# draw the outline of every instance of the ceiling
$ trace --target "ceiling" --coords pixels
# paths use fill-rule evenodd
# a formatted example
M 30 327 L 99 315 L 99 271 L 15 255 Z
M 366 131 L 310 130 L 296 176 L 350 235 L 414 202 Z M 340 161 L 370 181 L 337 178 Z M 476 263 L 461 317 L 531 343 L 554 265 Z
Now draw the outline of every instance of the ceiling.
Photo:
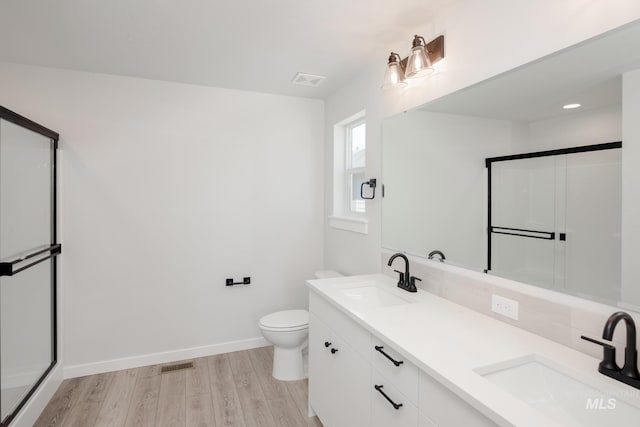
M 398 41 L 406 40 L 408 52 L 413 33 L 406 30 L 427 22 L 433 14 L 458 0 L 249 0 L 1 0 L 0 5 L 0 61 L 60 68 L 296 96 L 323 98 L 348 82 L 364 67 L 379 58 L 382 78 L 389 48 L 398 48 Z M 290 83 L 297 72 L 322 75 L 328 78 L 318 87 L 295 86 Z
M 577 111 L 622 104 L 622 80 L 620 76 L 624 72 L 640 68 L 640 51 L 637 44 L 640 39 L 640 22 L 630 24 L 495 77 L 433 101 L 420 108 L 422 110 L 507 120 L 530 121 L 542 120 Z M 562 106 L 569 103 L 581 103 L 582 107 L 575 110 L 563 110 Z

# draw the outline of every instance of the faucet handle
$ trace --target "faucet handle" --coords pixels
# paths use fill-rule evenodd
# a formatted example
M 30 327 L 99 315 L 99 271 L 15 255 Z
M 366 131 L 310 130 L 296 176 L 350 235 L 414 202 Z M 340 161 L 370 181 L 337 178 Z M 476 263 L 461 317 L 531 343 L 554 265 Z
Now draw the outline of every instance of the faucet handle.
M 405 274 L 402 272 L 394 269 L 393 271 L 399 274 L 398 286 L 399 285 L 403 285 L 405 282 Z
M 594 339 L 586 336 L 581 336 L 581 339 L 597 344 L 603 347 L 603 359 L 599 365 L 599 370 L 619 371 L 620 369 L 616 363 L 616 348 L 611 345 Z
M 417 292 L 417 288 L 415 284 L 416 279 L 417 280 L 420 281 L 422 280 L 414 276 L 410 276 L 408 279 L 408 281 L 405 288 L 404 289 L 408 291 L 413 293 Z

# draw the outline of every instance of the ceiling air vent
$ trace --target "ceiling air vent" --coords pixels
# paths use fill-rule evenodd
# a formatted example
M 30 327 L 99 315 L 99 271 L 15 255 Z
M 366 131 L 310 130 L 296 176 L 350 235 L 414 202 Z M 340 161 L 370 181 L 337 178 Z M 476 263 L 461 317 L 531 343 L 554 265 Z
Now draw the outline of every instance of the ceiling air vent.
M 324 76 L 310 74 L 298 72 L 294 77 L 292 81 L 293 84 L 298 85 L 306 86 L 315 87 L 319 86 L 326 77 Z

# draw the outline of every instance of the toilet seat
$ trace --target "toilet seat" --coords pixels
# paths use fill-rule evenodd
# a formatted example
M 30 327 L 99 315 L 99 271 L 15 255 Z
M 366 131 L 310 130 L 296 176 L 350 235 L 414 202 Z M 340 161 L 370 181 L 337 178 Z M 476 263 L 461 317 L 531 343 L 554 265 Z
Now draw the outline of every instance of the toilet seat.
M 286 310 L 268 314 L 260 319 L 259 324 L 262 329 L 274 331 L 294 331 L 308 328 L 309 318 L 309 313 L 305 310 Z

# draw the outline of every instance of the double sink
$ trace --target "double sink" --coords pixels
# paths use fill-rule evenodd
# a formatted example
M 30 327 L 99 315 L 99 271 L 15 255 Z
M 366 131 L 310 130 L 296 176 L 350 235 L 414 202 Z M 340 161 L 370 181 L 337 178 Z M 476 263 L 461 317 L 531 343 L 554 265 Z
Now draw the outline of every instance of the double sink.
M 629 425 L 638 425 L 640 418 L 640 393 L 628 387 L 620 387 L 598 376 L 595 365 L 593 375 L 586 375 L 580 372 L 536 354 L 529 355 L 476 368 L 475 373 L 502 390 L 563 425 L 597 426 L 610 425 L 622 426 Z M 415 303 L 419 301 L 415 294 L 410 294 L 406 292 L 375 281 L 335 284 L 334 298 L 355 314 L 390 307 L 395 307 Z

